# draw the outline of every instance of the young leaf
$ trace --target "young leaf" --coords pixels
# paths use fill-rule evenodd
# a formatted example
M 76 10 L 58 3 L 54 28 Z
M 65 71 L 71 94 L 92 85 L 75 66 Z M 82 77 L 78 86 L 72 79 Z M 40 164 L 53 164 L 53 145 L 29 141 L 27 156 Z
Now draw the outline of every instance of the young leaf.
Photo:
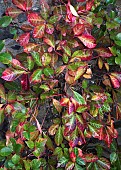
M 25 33 L 21 35 L 20 35 L 18 39 L 21 46 L 26 46 L 28 44 L 30 37 L 30 33 Z
M 51 24 L 46 24 L 46 32 L 49 34 L 53 34 L 54 30 L 54 26 Z
M 84 98 L 78 93 L 75 91 L 73 91 L 74 95 L 74 99 L 80 104 L 86 104 L 86 102 Z
M 78 37 L 86 47 L 91 48 L 95 48 L 97 44 L 96 45 L 96 40 L 95 39 L 92 35 L 88 34 L 81 34 L 83 35 L 79 36 Z
M 9 68 L 5 69 L 6 70 L 2 73 L 2 77 L 0 77 L 7 81 L 13 81 L 17 79 L 18 77 L 24 73 L 25 73 L 25 71 L 17 70 L 15 70 L 11 68 Z
M 55 142 L 58 147 L 62 142 L 63 140 L 62 128 L 60 125 L 55 135 Z
M 77 17 L 79 17 L 79 16 L 74 7 L 70 4 L 69 7 L 70 5 L 70 10 L 73 15 Z
M 45 30 L 45 24 L 39 24 L 39 26 L 36 26 L 33 31 L 33 34 L 34 38 L 42 38 L 44 36 Z

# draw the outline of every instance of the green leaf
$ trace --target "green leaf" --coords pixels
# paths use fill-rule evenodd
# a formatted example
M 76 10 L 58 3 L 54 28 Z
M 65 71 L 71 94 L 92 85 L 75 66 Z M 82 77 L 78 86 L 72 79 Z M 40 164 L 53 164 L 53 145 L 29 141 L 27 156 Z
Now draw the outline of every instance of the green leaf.
M 12 56 L 8 53 L 0 53 L 0 62 L 2 62 L 4 64 L 9 64 L 12 60 Z
M 62 142 L 63 140 L 62 128 L 60 125 L 55 135 L 55 142 L 58 147 Z
M 54 74 L 54 70 L 52 68 L 48 67 L 46 67 L 43 71 L 43 72 L 47 77 L 53 75 Z
M 117 153 L 116 152 L 112 152 L 110 155 L 110 159 L 111 163 L 117 162 L 116 161 L 118 157 Z
M 38 66 L 42 66 L 42 63 L 41 63 L 41 57 L 40 57 L 40 54 L 38 52 L 35 52 L 35 51 L 31 52 L 33 58 L 35 62 Z M 30 62 L 32 62 L 32 61 L 28 61 L 30 66 Z M 32 65 L 32 63 L 31 64 Z M 32 67 L 32 66 L 31 67 Z
M 20 160 L 20 156 L 15 154 L 12 156 L 12 161 L 14 164 L 18 164 Z
M 85 165 L 86 164 L 83 159 L 82 159 L 79 157 L 76 158 L 76 163 L 80 165 Z
M 30 133 L 25 131 L 24 130 L 23 135 L 28 141 L 30 138 Z
M 68 161 L 69 160 L 65 157 L 61 157 L 58 162 L 57 167 L 64 166 L 65 166 Z
M 29 70 L 32 70 L 34 67 L 34 61 L 32 57 L 30 56 L 28 56 L 27 59 L 27 66 Z
M 121 33 L 118 33 L 115 38 L 117 41 L 121 41 Z
M 101 128 L 103 125 L 97 120 L 91 119 L 90 124 L 92 126 L 96 128 Z
M 4 41 L 0 40 L 0 52 L 2 50 L 5 44 L 4 45 Z
M 69 56 L 71 56 L 71 49 L 67 46 L 63 46 L 64 52 Z
M 4 17 L 0 18 L 0 26 L 2 27 L 6 27 L 12 22 L 12 18 L 9 16 L 2 16 Z
M 3 156 L 8 156 L 12 153 L 12 149 L 8 147 L 5 147 L 0 150 L 0 155 Z
M 119 56 L 115 58 L 115 62 L 116 64 L 121 65 L 121 55 L 119 55 Z
M 64 63 L 68 63 L 68 59 L 69 61 L 68 56 L 68 55 L 64 53 L 62 58 Z
M 57 22 L 59 18 L 59 15 L 55 15 L 51 16 L 48 22 L 51 24 L 53 24 Z
M 84 170 L 84 168 L 83 168 L 79 165 L 76 163 L 75 164 L 74 170 Z
M 30 141 L 25 141 L 25 142 L 30 149 L 33 149 L 34 147 L 34 142 L 29 140 Z
M 37 159 L 33 159 L 31 162 L 31 168 L 34 170 L 35 168 L 35 170 L 40 167 L 41 163 L 41 160 Z
M 82 83 L 82 88 L 85 89 L 88 87 L 88 81 L 87 80 L 83 80 Z
M 30 167 L 30 161 L 26 160 L 23 160 L 24 164 L 25 170 L 30 170 L 31 165 Z
M 80 104 L 86 104 L 85 99 L 77 92 L 72 90 L 74 94 L 74 99 Z
M 30 77 L 30 82 L 37 83 L 41 82 L 42 69 L 37 69 L 37 71 L 36 69 Z
M 0 126 L 3 122 L 5 117 L 4 114 L 4 108 L 0 108 Z
M 11 90 L 20 91 L 21 89 L 21 85 L 17 82 L 5 82 L 4 86 L 5 84 L 5 88 L 9 89 L 7 90 Z

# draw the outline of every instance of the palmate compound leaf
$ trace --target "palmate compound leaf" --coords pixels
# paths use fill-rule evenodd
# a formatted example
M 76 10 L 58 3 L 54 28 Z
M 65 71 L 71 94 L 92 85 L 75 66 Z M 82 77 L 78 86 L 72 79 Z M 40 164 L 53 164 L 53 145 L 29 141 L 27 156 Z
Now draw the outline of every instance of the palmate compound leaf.
M 95 48 L 97 44 L 96 45 L 96 40 L 92 35 L 88 34 L 84 34 L 86 33 L 82 34 L 81 36 L 77 36 L 82 42 L 86 47 L 91 48 Z
M 31 25 L 35 26 L 39 26 L 39 25 L 44 23 L 45 21 L 40 17 L 41 16 L 37 14 L 39 13 L 32 13 L 28 14 L 28 21 L 29 21 Z
M 32 0 L 12 0 L 12 1 L 16 6 L 22 10 L 27 11 L 31 9 L 32 7 Z
M 44 36 L 45 30 L 45 24 L 43 23 L 41 24 L 38 25 L 40 26 L 36 26 L 33 31 L 33 34 L 34 38 L 42 38 Z
M 12 17 L 12 18 L 16 18 L 18 15 L 22 13 L 23 12 L 19 9 L 14 7 L 9 7 L 8 9 L 7 7 L 6 14 L 7 15 L 8 15 Z
M 27 73 L 25 71 L 21 70 L 16 70 L 11 68 L 7 68 L 7 70 L 6 68 L 2 74 L 2 77 L 0 77 L 7 81 L 14 81 L 15 80 L 24 73 Z
M 21 35 L 20 35 L 18 39 L 21 46 L 26 46 L 28 44 L 30 37 L 30 33 L 25 33 Z

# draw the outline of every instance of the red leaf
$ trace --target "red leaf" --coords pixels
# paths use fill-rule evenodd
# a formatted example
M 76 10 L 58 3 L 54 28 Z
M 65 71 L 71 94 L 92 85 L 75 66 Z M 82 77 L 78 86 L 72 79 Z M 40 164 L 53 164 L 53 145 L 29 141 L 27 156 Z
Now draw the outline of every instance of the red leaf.
M 70 157 L 73 163 L 74 162 L 76 161 L 76 156 L 74 152 L 72 152 L 70 153 Z
M 24 0 L 12 0 L 13 3 L 19 8 L 25 11 L 26 11 L 26 4 Z
M 34 28 L 30 25 L 28 24 L 23 24 L 21 27 L 22 30 L 26 32 L 30 31 Z
M 68 0 L 68 4 L 66 6 L 67 13 L 66 18 L 66 22 L 74 22 L 76 20 L 76 16 L 73 15 L 70 9 L 70 5 L 71 5 L 69 1 Z
M 34 38 L 42 38 L 44 36 L 45 28 L 45 24 L 39 24 L 39 26 L 36 26 L 33 31 L 33 34 Z
M 22 89 L 26 91 L 29 90 L 30 86 L 29 88 L 29 82 L 28 75 L 27 74 L 23 74 L 21 78 L 21 83 Z
M 84 2 L 86 0 L 77 0 L 77 2 Z
M 77 24 L 73 27 L 73 28 L 74 35 L 78 35 L 77 36 L 83 33 L 84 31 L 84 24 L 79 24 L 81 23 Z
M 12 0 L 13 3 L 19 8 L 25 11 L 27 11 L 31 9 L 32 7 L 32 0 Z
M 0 77 L 7 81 L 13 81 L 18 78 L 18 77 L 24 73 L 25 73 L 25 71 L 17 70 L 15 70 L 11 68 L 7 68 L 7 70 L 6 68 L 2 74 L 2 77 Z
M 91 10 L 91 9 L 94 4 L 94 0 L 88 0 L 86 3 L 86 9 L 87 11 Z
M 20 35 L 19 39 L 18 39 L 21 46 L 26 46 L 28 44 L 30 37 L 30 33 L 25 33 L 21 35 Z
M 98 55 L 102 57 L 107 58 L 111 57 L 112 55 L 111 51 L 107 48 L 98 48 L 94 50 L 98 53 Z
M 28 14 L 28 21 L 29 21 L 31 25 L 35 26 L 39 26 L 41 24 L 45 22 L 37 13 L 32 13 Z
M 119 82 L 121 82 L 121 72 L 114 72 L 110 74 L 115 77 L 117 79 L 118 79 Z
M 96 42 L 95 38 L 91 35 L 87 34 L 82 34 L 84 35 L 78 36 L 78 37 L 86 47 L 90 48 L 94 48 L 96 46 Z
M 106 133 L 104 139 L 104 140 L 107 144 L 109 148 L 110 147 L 110 143 L 111 144 L 113 139 L 110 135 L 106 129 Z
M 111 80 L 111 82 L 114 88 L 119 88 L 120 87 L 120 83 L 119 83 L 118 79 L 111 75 L 109 75 Z
M 18 15 L 22 13 L 22 11 L 21 10 L 14 7 L 9 7 L 8 9 L 7 7 L 6 14 L 7 15 L 8 15 L 12 17 L 12 18 L 16 18 Z

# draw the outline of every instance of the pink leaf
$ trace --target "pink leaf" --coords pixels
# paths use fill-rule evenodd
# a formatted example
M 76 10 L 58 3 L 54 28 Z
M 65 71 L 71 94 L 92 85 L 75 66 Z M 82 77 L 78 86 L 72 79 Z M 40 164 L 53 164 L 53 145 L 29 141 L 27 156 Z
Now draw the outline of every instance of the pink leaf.
M 32 13 L 28 14 L 28 21 L 29 21 L 31 25 L 35 26 L 39 26 L 41 24 L 45 22 L 37 13 Z
M 86 47 L 90 48 L 94 48 L 96 45 L 96 41 L 94 37 L 92 35 L 88 34 L 84 34 L 80 36 L 78 36 L 78 37 Z
M 17 70 L 15 70 L 11 68 L 7 68 L 7 70 L 6 68 L 2 74 L 2 77 L 0 77 L 7 81 L 13 81 L 18 78 L 18 77 L 24 73 L 25 73 L 25 71 Z
M 87 11 L 91 10 L 93 5 L 94 5 L 94 0 L 88 0 L 86 3 L 86 9 Z
M 78 35 L 77 36 L 83 33 L 84 31 L 84 25 L 82 24 L 76 24 L 73 28 L 74 35 Z
M 25 33 L 21 35 L 20 35 L 19 39 L 18 39 L 21 46 L 26 46 L 28 44 L 30 37 L 30 33 Z
M 102 57 L 107 58 L 111 57 L 112 55 L 111 51 L 107 48 L 98 48 L 94 50 L 98 53 L 98 55 Z
M 114 88 L 119 88 L 120 87 L 120 83 L 119 83 L 118 79 L 111 75 L 109 75 L 111 80 L 111 82 Z

